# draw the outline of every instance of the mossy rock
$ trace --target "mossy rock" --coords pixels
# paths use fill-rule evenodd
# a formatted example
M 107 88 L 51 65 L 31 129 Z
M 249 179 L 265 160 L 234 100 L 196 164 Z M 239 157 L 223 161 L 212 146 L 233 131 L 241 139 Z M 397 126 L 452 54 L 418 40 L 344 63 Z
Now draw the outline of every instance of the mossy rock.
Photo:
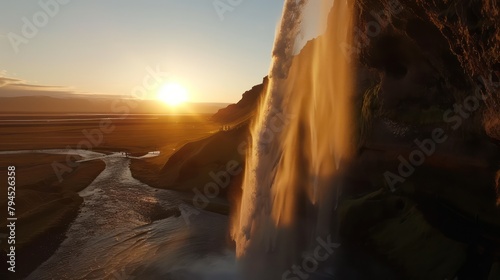
M 466 245 L 448 238 L 429 224 L 413 202 L 407 198 L 390 193 L 385 190 L 380 190 L 360 198 L 343 201 L 339 209 L 340 221 L 340 231 L 342 239 L 346 242 L 360 243 L 375 254 L 384 259 L 405 275 L 407 279 L 453 279 L 466 260 Z

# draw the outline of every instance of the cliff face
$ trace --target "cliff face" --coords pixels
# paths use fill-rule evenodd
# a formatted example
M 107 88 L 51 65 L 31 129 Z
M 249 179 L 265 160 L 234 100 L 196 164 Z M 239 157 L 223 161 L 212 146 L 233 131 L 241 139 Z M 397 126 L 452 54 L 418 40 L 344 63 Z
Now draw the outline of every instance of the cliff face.
M 499 55 L 500 48 L 499 13 L 498 2 L 493 0 L 478 1 L 474 0 L 464 1 L 383 0 L 377 1 L 357 0 L 357 18 L 353 43 L 340 48 L 357 64 L 355 105 L 359 116 L 359 144 L 362 159 L 368 161 L 371 156 L 391 160 L 390 152 L 408 157 L 426 139 L 434 140 L 435 150 L 428 154 L 422 166 L 442 169 L 447 171 L 474 170 L 485 173 L 491 178 L 499 163 L 498 141 L 500 137 Z M 442 134 L 442 139 L 432 139 L 436 134 Z
M 390 279 L 400 277 L 408 279 L 459 279 L 497 279 L 500 247 L 500 210 L 497 205 L 495 189 L 495 175 L 500 163 L 498 140 L 500 135 L 499 116 L 499 55 L 500 41 L 498 0 L 475 1 L 431 0 L 357 0 L 355 4 L 357 11 L 353 43 L 339 47 L 356 65 L 356 89 L 354 100 L 359 129 L 358 152 L 346 174 L 346 181 L 350 183 L 342 209 L 340 231 L 346 245 L 369 253 L 375 260 L 382 260 L 395 274 L 386 274 L 365 264 L 357 265 L 357 269 L 366 271 L 375 278 Z
M 222 123 L 234 123 L 241 122 L 247 120 L 252 117 L 255 113 L 259 103 L 260 97 L 266 92 L 269 80 L 267 76 L 265 76 L 261 84 L 255 86 L 251 89 L 242 94 L 242 99 L 238 103 L 229 105 L 225 108 L 219 110 L 212 118 L 215 121 Z
M 356 2 L 359 14 L 353 48 L 363 68 L 378 71 L 381 96 L 390 108 L 401 109 L 406 117 L 410 113 L 420 113 L 434 106 L 440 107 L 435 110 L 449 108 L 457 103 L 469 102 L 469 107 L 475 107 L 475 100 L 468 97 L 478 91 L 484 96 L 475 98 L 480 103 L 479 108 L 466 113 L 474 113 L 473 118 L 481 119 L 485 131 L 492 137 L 498 138 L 499 130 L 497 122 L 499 109 L 499 98 L 498 94 L 500 73 L 500 65 L 499 61 L 500 47 L 499 12 L 498 1 L 492 0 L 441 1 L 407 0 L 386 0 L 376 1 L 360 0 Z

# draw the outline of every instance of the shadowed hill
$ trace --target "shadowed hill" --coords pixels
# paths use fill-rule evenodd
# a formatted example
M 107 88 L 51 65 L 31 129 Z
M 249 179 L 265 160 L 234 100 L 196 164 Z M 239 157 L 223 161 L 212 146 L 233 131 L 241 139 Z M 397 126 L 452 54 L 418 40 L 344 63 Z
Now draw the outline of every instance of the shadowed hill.
M 194 142 L 186 144 L 173 155 L 169 159 L 161 171 L 162 175 L 161 183 L 167 188 L 183 190 L 195 188 L 200 188 L 203 192 L 203 188 L 207 183 L 214 182 L 214 178 L 210 174 L 225 171 L 229 162 L 236 162 L 240 167 L 244 165 L 244 155 L 238 151 L 245 151 L 249 125 L 245 125 L 229 131 L 221 131 L 210 137 Z M 220 193 L 225 195 L 225 190 Z
M 267 90 L 268 85 L 269 81 L 268 77 L 266 76 L 261 84 L 255 86 L 251 89 L 243 94 L 241 99 L 238 103 L 229 105 L 225 108 L 221 109 L 214 115 L 213 115 L 212 119 L 220 123 L 239 123 L 249 119 L 256 113 L 256 109 L 259 103 L 260 99 Z

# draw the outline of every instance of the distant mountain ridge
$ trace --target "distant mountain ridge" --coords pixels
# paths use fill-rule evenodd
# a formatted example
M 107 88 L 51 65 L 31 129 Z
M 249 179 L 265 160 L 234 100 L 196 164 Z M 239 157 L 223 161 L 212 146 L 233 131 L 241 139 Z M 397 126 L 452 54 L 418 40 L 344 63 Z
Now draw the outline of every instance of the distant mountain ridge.
M 45 96 L 0 97 L 0 114 L 65 114 L 69 113 L 74 114 L 83 114 L 87 113 L 92 114 L 121 114 L 126 113 L 145 114 L 188 113 L 213 114 L 219 109 L 227 105 L 226 103 L 187 103 L 184 105 L 173 108 L 159 101 L 155 100 L 124 99 L 119 97 L 102 96 L 89 97 L 88 95 L 80 96 L 60 98 Z

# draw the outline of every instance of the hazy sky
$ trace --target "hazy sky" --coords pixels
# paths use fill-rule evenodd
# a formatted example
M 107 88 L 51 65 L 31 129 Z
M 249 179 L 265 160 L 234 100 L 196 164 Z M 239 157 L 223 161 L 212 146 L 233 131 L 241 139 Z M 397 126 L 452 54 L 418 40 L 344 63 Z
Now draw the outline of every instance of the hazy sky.
M 269 69 L 276 27 L 280 19 L 284 0 L 245 0 L 224 13 L 222 20 L 214 5 L 214 0 L 57 0 L 25 1 L 0 1 L 0 76 L 19 79 L 31 84 L 71 87 L 80 92 L 130 94 L 135 86 L 141 86 L 143 79 L 149 75 L 147 69 L 158 69 L 169 74 L 168 80 L 178 82 L 188 88 L 192 102 L 237 102 L 244 91 L 261 82 Z M 239 0 L 220 0 L 219 3 L 237 3 Z M 27 26 L 31 23 L 36 27 L 35 32 Z M 51 3 L 44 9 L 39 3 Z M 13 47 L 12 38 L 16 41 L 17 47 Z M 25 24 L 24 16 L 30 23 Z M 151 98 L 156 94 L 151 91 Z

